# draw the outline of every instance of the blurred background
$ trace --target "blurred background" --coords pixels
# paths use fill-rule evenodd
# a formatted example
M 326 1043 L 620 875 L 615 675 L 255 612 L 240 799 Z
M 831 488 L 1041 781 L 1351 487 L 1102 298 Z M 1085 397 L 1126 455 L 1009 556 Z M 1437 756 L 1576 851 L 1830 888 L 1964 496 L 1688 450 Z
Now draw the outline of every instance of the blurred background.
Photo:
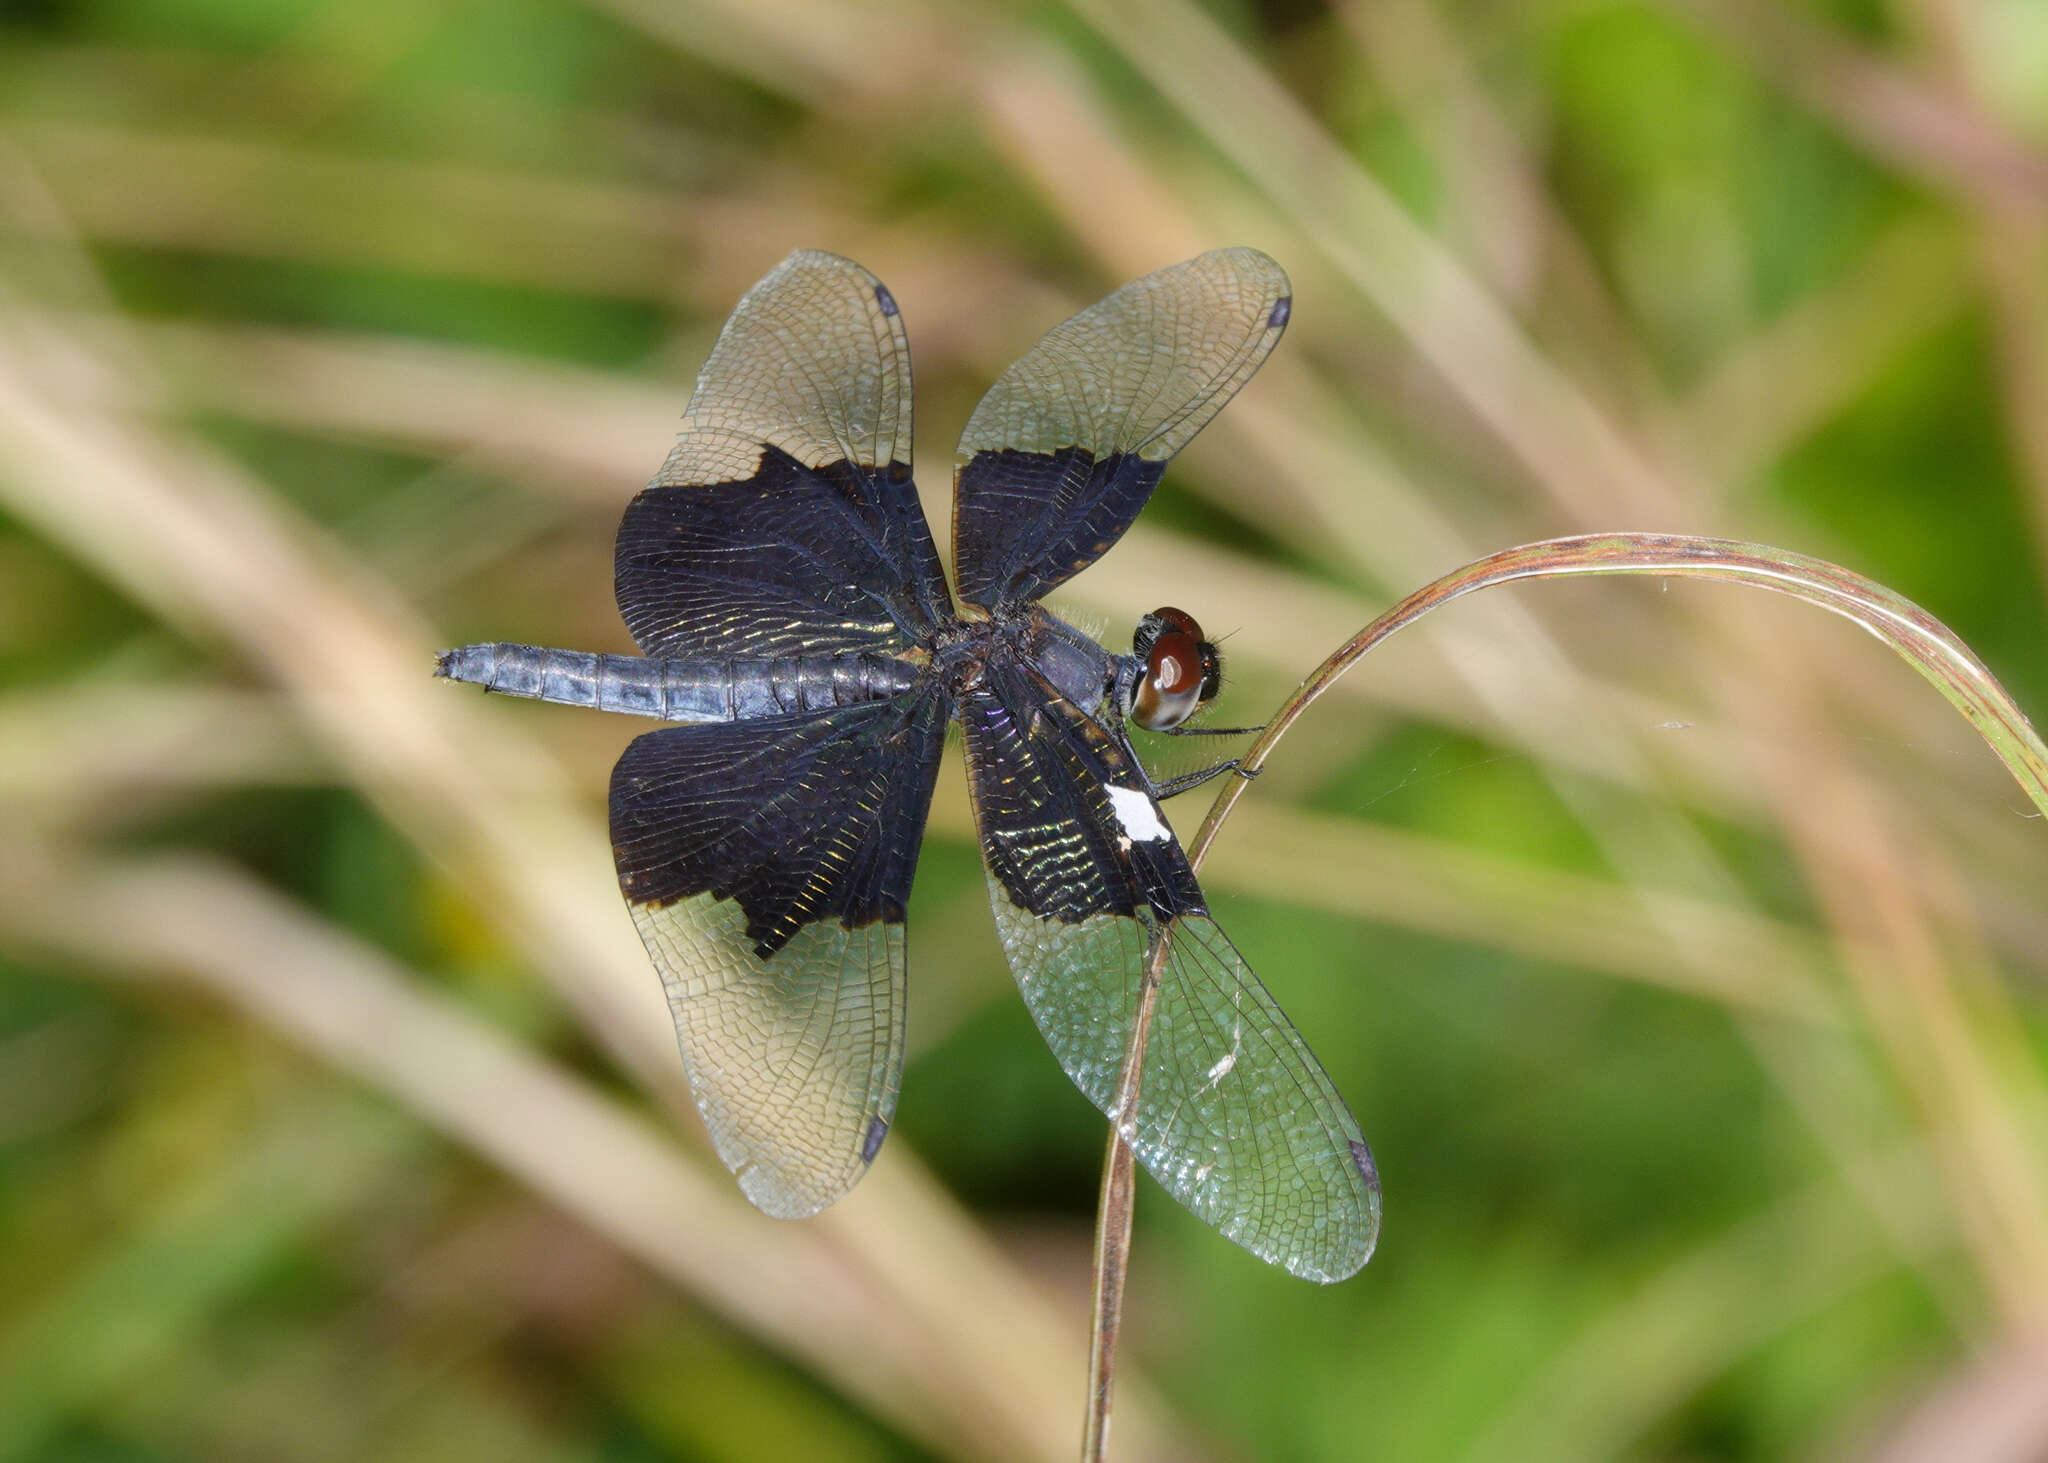
M 693 375 L 736 297 L 794 246 L 848 253 L 892 286 L 917 351 L 923 493 L 943 536 L 953 440 L 986 383 L 1060 317 L 1136 274 L 1225 243 L 1267 249 L 1296 281 L 1295 323 L 1264 373 L 1179 462 L 1130 538 L 1064 597 L 1118 644 L 1138 612 L 1175 602 L 1230 639 L 1223 723 L 1253 723 L 1378 608 L 1473 556 L 1539 536 L 1621 528 L 1720 533 L 1834 558 L 1918 600 L 1964 635 L 2038 717 L 2048 705 L 2048 6 L 2026 0 L 8 0 L 0 44 L 0 1460 L 1063 1459 L 1079 1438 L 1090 1220 L 1103 1128 L 1037 1039 L 999 957 L 952 750 L 911 910 L 912 1045 L 895 1136 L 853 1197 L 813 1223 L 759 1218 L 702 1145 L 660 996 L 616 893 L 601 821 L 608 768 L 638 724 L 434 684 L 433 651 L 481 638 L 628 650 L 608 589 L 616 518 L 665 453 Z M 1217 912 L 1348 1094 L 1385 1176 L 1385 1234 L 1359 1278 L 1322 1290 L 1268 1269 L 1192 1221 L 1143 1180 L 1115 1451 L 1127 1459 L 2036 1461 L 2048 1456 L 2048 830 L 1958 717 L 1875 642 L 1809 607 L 1720 586 L 1632 580 L 1500 590 L 1454 606 L 1367 660 L 1282 746 L 1203 873 Z

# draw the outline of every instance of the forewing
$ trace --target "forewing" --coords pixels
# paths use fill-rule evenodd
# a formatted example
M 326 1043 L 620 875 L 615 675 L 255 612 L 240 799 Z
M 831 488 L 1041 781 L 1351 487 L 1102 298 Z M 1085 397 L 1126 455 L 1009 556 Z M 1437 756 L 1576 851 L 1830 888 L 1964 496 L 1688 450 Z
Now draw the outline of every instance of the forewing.
M 866 1171 L 893 1117 L 902 1061 L 904 974 L 903 919 L 943 741 L 948 706 L 937 692 L 916 692 L 892 700 L 758 720 L 661 729 L 635 739 L 614 769 L 610 809 L 616 864 L 627 903 L 667 993 L 692 1091 L 720 1156 L 758 1207 L 781 1218 L 808 1215 L 835 1201 Z
M 1330 1282 L 1353 1274 L 1370 1255 L 1379 1228 L 1380 1196 L 1376 1171 L 1355 1120 L 1301 1037 L 1207 912 L 1190 867 L 1124 746 L 1023 667 L 998 665 L 961 703 L 970 783 L 987 863 L 998 933 L 1019 987 L 1049 1047 L 1079 1089 L 1112 1120 L 1139 1160 L 1174 1197 L 1229 1239 L 1304 1278 Z M 1140 1005 L 1150 944 L 1156 938 L 1171 940 L 1150 1020 L 1138 1098 L 1129 1111 L 1117 1111 L 1120 1083 Z
M 677 443 L 652 483 L 628 508 L 618 535 L 614 578 L 621 611 L 636 640 L 651 656 L 766 655 L 897 648 L 914 643 L 950 611 L 944 578 L 911 478 L 911 367 L 902 318 L 886 289 L 859 265 L 830 254 L 799 250 L 750 290 L 729 318 L 697 382 Z
M 1041 596 L 1098 558 L 1129 528 L 1170 460 L 1249 379 L 1277 343 L 1292 307 L 1288 277 L 1272 259 L 1253 249 L 1215 250 L 1131 282 L 1059 325 L 1001 376 L 972 414 L 960 443 L 956 480 L 954 544 L 961 598 L 978 606 Z

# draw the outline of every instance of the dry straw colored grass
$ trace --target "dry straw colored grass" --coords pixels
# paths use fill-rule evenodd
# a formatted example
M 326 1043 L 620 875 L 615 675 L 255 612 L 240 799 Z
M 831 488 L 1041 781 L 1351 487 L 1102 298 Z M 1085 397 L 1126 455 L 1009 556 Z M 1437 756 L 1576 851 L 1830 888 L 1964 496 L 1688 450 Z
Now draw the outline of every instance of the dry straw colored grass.
M 913 923 L 914 1041 L 901 1130 L 851 1201 L 800 1226 L 754 1215 L 700 1144 L 659 995 L 612 888 L 598 793 L 628 726 L 452 693 L 426 676 L 437 646 L 489 635 L 624 649 L 605 591 L 609 527 L 661 455 L 697 361 L 744 285 L 800 244 L 858 257 L 902 300 L 919 362 L 923 483 L 940 533 L 951 441 L 980 387 L 1050 323 L 1126 277 L 1225 242 L 1264 247 L 1295 277 L 1296 318 L 1276 359 L 1172 472 L 1155 508 L 1069 601 L 1115 628 L 1168 601 L 1231 633 L 1231 718 L 1252 721 L 1389 602 L 1455 565 L 1519 540 L 1631 528 L 1773 541 L 1853 565 L 1940 613 L 2039 712 L 2048 475 L 2048 32 L 2028 0 L 1575 5 L 734 0 L 281 6 L 264 0 L 49 1 L 0 23 L 0 1172 L 0 1457 L 1070 1457 L 1082 1398 L 1091 1127 L 1019 1019 L 988 930 L 957 770 L 945 771 Z M 1354 671 L 1291 736 L 1204 868 L 1220 914 L 1351 1095 L 1387 1179 L 1387 1237 L 1358 1281 L 1313 1293 L 1180 1222 L 1143 1189 L 1116 1457 L 2006 1459 L 2048 1446 L 2033 1386 L 2048 1318 L 2048 834 L 1922 682 L 1835 620 L 1732 588 L 1623 582 L 1497 591 L 1462 603 Z

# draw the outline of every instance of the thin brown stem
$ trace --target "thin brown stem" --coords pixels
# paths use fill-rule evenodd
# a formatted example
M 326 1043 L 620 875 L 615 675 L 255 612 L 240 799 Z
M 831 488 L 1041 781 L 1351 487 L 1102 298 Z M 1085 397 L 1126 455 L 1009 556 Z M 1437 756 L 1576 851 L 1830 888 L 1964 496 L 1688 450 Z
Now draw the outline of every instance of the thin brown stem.
M 1082 1463 L 1100 1463 L 1106 1456 L 1116 1368 L 1116 1353 L 1134 1213 L 1134 1154 L 1122 1135 L 1122 1126 L 1136 1110 L 1142 1079 L 1142 1069 L 1160 984 L 1160 973 L 1171 936 L 1169 928 L 1155 926 L 1112 1115 L 1098 1211 L 1091 1324 L 1089 1401 L 1084 1426 Z
M 1088 1403 L 1084 1424 L 1082 1455 L 1084 1463 L 1100 1463 L 1107 1453 L 1118 1338 L 1134 1207 L 1134 1157 L 1112 1125 L 1105 1154 L 1095 1246 Z
M 1256 774 L 1287 729 L 1350 667 L 1390 635 L 1439 606 L 1478 589 L 1523 579 L 1619 574 L 1706 578 L 1746 584 L 1804 600 L 1852 620 L 1898 651 L 1972 723 L 2040 810 L 2048 815 L 2048 747 L 1998 681 L 1961 640 L 1925 610 L 1869 579 L 1818 558 L 1741 542 L 1684 535 L 1621 533 L 1565 537 L 1516 547 L 1482 558 L 1424 586 L 1374 620 L 1307 677 L 1241 758 L 1242 771 Z M 1249 779 L 1227 779 L 1187 852 L 1197 867 Z

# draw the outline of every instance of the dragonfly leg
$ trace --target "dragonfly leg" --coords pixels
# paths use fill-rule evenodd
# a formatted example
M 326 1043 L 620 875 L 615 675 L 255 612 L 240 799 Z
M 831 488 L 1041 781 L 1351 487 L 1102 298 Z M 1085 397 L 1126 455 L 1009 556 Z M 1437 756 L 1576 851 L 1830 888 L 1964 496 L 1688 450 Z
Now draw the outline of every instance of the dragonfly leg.
M 1198 771 L 1173 777 L 1154 783 L 1153 788 L 1155 795 L 1162 800 L 1190 790 L 1228 772 L 1235 772 L 1239 777 L 1249 780 L 1259 775 L 1262 769 L 1245 770 L 1236 759 L 1230 759 Z
M 1160 734 L 1174 736 L 1232 736 L 1247 735 L 1263 732 L 1266 728 L 1264 724 L 1248 727 L 1223 728 L 1183 725 L 1165 729 Z

